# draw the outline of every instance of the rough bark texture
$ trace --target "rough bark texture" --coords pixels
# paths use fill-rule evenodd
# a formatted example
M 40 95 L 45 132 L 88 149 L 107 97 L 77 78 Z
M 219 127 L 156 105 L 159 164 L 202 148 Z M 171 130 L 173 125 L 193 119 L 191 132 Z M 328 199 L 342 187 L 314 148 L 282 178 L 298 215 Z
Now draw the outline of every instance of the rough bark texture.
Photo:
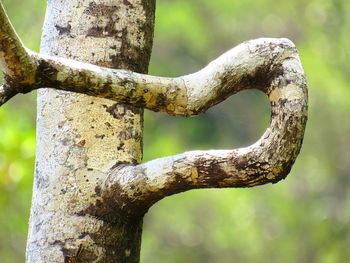
M 287 39 L 259 39 L 246 42 L 230 50 L 196 73 L 176 78 L 165 78 L 146 75 L 151 50 L 154 18 L 154 1 L 146 0 L 112 1 L 94 0 L 58 0 L 48 2 L 47 16 L 43 34 L 41 55 L 24 48 L 10 24 L 1 6 L 0 19 L 4 26 L 0 27 L 0 61 L 3 66 L 6 82 L 0 89 L 0 106 L 15 94 L 46 87 L 55 89 L 40 89 L 38 111 L 37 158 L 27 255 L 28 262 L 138 262 L 143 215 L 155 202 L 169 195 L 197 188 L 249 187 L 269 183 L 275 183 L 287 176 L 300 151 L 307 119 L 307 88 L 304 74 L 295 45 Z M 259 89 L 267 95 L 271 105 L 271 123 L 263 136 L 254 144 L 246 148 L 229 150 L 193 151 L 140 164 L 142 157 L 142 140 L 143 108 L 175 115 L 194 115 L 202 112 L 241 90 L 251 88 Z
M 120 216 L 117 209 L 111 210 L 108 205 L 101 202 L 101 185 L 110 169 L 126 163 L 132 164 L 139 163 L 142 158 L 142 140 L 143 110 L 122 104 L 116 104 L 111 101 L 82 95 L 45 89 L 38 93 L 37 156 L 30 225 L 27 250 L 27 262 L 138 262 L 142 229 L 142 217 L 127 219 Z M 106 67 L 122 68 L 146 74 L 152 45 L 154 14 L 154 1 L 121 0 L 109 1 L 75 0 L 48 1 L 47 11 L 42 40 L 41 53 L 74 59 Z M 96 212 L 88 209 L 93 203 L 100 209 Z M 51 73 L 42 71 L 43 75 Z

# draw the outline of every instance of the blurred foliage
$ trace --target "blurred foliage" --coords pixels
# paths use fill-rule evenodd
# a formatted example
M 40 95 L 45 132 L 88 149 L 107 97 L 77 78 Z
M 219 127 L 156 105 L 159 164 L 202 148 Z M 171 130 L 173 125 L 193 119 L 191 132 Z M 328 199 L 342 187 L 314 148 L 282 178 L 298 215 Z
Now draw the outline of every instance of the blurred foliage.
M 350 257 L 350 144 L 350 84 L 350 68 L 348 64 L 350 57 L 350 2 L 345 0 L 298 0 L 284 1 L 262 0 L 258 1 L 218 0 L 159 0 L 157 6 L 155 39 L 150 74 L 173 76 L 194 72 L 225 51 L 246 40 L 259 37 L 288 37 L 297 44 L 309 80 L 310 100 L 309 120 L 302 152 L 289 176 L 281 183 L 250 189 L 201 190 L 192 191 L 167 198 L 153 207 L 145 218 L 142 252 L 142 262 L 186 262 L 190 263 L 223 262 L 275 262 L 324 263 L 347 262 Z M 263 94 L 253 91 L 247 91 L 236 95 L 197 118 L 181 118 L 146 112 L 145 129 L 145 160 L 193 149 L 232 148 L 250 144 L 262 134 L 269 122 L 269 107 Z M 17 98 L 0 109 L 0 262 L 22 262 L 24 257 L 26 232 L 29 212 L 34 164 L 35 140 L 35 93 Z M 34 50 L 38 50 L 40 39 L 40 30 L 44 16 L 45 2 L 38 0 L 5 0 L 5 5 L 12 21 L 26 45 Z

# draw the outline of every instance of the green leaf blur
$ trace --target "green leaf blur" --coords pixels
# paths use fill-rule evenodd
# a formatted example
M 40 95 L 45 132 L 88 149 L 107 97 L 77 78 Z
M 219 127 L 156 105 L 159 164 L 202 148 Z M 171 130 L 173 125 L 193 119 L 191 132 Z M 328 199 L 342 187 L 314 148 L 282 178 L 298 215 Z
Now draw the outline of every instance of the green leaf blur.
M 142 263 L 160 262 L 171 263 L 214 263 L 241 262 L 328 263 L 347 262 L 350 257 L 350 140 L 350 68 L 347 63 L 350 59 L 350 2 L 345 0 L 294 0 L 288 1 L 254 0 L 158 0 L 157 7 L 155 36 L 150 73 L 165 76 L 176 76 L 196 71 L 227 50 L 244 41 L 260 37 L 288 37 L 297 45 L 308 78 L 310 101 L 309 119 L 303 149 L 291 173 L 286 180 L 277 184 L 248 189 L 197 190 L 166 198 L 151 208 L 145 219 L 141 258 Z M 269 122 L 269 106 L 263 94 L 256 91 L 245 91 L 234 96 L 200 116 L 193 118 L 172 117 L 146 111 L 145 124 L 145 160 L 182 152 L 190 149 L 233 148 L 249 145 L 263 133 Z M 0 109 L 0 262 L 24 262 L 25 243 L 29 213 L 34 166 L 35 142 L 35 93 L 18 97 Z M 35 50 L 39 50 L 40 30 L 44 18 L 45 0 L 5 0 L 4 4 L 12 21 L 26 45 Z

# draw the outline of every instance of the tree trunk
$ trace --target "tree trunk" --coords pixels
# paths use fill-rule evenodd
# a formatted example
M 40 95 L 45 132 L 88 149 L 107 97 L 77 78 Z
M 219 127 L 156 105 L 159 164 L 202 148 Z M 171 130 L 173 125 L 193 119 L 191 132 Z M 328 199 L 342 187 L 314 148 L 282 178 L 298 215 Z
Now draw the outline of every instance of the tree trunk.
M 29 234 L 27 248 L 27 262 L 139 262 L 143 212 L 136 215 L 127 217 L 101 201 L 101 184 L 109 170 L 122 165 L 140 163 L 142 156 L 143 109 L 123 104 L 115 104 L 109 100 L 63 91 L 45 89 L 40 91 L 38 96 L 37 155 Z M 128 69 L 136 72 L 147 73 L 152 45 L 154 22 L 155 0 L 58 0 L 48 2 L 42 38 L 41 53 L 74 59 L 106 67 Z

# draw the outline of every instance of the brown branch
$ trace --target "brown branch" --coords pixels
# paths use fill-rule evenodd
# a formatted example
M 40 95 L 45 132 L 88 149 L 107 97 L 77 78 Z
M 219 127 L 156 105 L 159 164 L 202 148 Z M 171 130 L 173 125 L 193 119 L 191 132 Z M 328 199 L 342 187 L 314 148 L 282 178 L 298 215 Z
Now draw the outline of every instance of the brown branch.
M 1 0 L 0 2 L 0 64 L 3 70 L 5 76 L 5 80 L 8 84 L 8 90 L 10 87 L 15 90 L 20 86 L 25 86 L 29 85 L 34 84 L 35 80 L 36 63 L 35 59 L 31 56 L 31 52 L 24 47 L 12 26 L 8 18 L 4 9 Z M 12 91 L 10 92 L 0 93 L 0 103 L 8 100 L 11 97 L 3 97 L 8 95 L 12 96 L 18 92 Z
M 3 84 L 5 85 L 0 86 L 0 105 L 2 105 L 10 99 L 17 94 L 16 90 L 13 89 L 8 86 L 9 85 Z

